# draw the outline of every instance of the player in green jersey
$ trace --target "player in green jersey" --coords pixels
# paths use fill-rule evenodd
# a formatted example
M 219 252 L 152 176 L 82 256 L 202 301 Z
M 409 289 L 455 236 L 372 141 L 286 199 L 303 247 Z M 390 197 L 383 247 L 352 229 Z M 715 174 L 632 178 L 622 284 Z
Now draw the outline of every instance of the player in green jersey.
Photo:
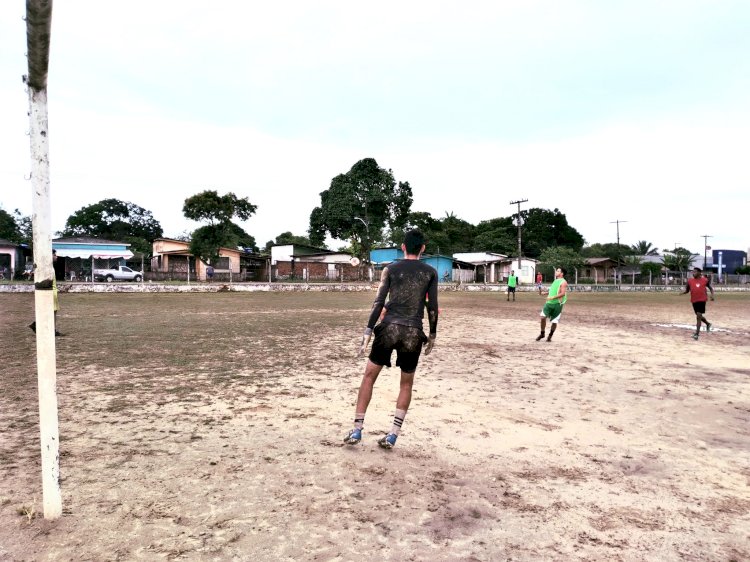
M 564 304 L 567 300 L 567 294 L 568 284 L 565 278 L 567 272 L 565 268 L 561 267 L 555 270 L 555 281 L 551 284 L 546 302 L 541 312 L 541 332 L 536 341 L 542 340 L 545 336 L 545 330 L 548 317 L 551 322 L 551 326 L 550 333 L 546 341 L 550 342 L 559 322 Z

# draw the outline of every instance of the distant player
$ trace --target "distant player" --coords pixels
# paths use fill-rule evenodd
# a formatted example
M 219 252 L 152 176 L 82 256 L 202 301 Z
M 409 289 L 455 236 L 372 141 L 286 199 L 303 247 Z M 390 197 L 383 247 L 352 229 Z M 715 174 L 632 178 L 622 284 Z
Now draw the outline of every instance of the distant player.
M 543 277 L 540 271 L 536 275 L 536 286 L 538 290 L 540 295 L 542 295 L 543 283 Z
M 684 290 L 680 295 L 690 293 L 690 298 L 696 317 L 696 331 L 693 336 L 696 341 L 699 337 L 702 322 L 706 324 L 706 332 L 710 331 L 712 324 L 705 318 L 706 304 L 708 296 L 706 292 L 710 291 L 711 295 L 711 300 L 714 301 L 714 291 L 710 283 L 710 279 L 703 276 L 701 268 L 695 267 L 693 271 L 693 278 L 688 280 Z
M 536 341 L 542 340 L 545 336 L 545 332 L 547 317 L 551 322 L 551 326 L 550 333 L 546 341 L 550 342 L 559 322 L 562 313 L 563 307 L 567 300 L 567 292 L 568 284 L 564 277 L 567 272 L 565 268 L 560 267 L 555 270 L 555 281 L 551 284 L 546 302 L 541 312 L 541 332 Z
M 398 395 L 392 429 L 377 442 L 383 448 L 390 449 L 395 445 L 411 400 L 414 377 L 423 345 L 425 354 L 429 354 L 434 346 L 438 316 L 438 274 L 434 268 L 418 259 L 424 250 L 424 237 L 419 230 L 411 230 L 406 233 L 402 247 L 406 259 L 394 263 L 383 269 L 381 281 L 360 346 L 359 355 L 363 355 L 374 331 L 375 337 L 358 394 L 353 428 L 344 439 L 345 444 L 356 444 L 361 440 L 365 415 L 371 398 L 375 382 L 384 366 L 391 366 L 392 351 L 397 351 L 396 365 L 401 368 L 400 390 Z M 425 306 L 428 312 L 430 334 L 429 338 L 423 333 L 422 324 Z M 385 306 L 386 311 L 380 323 L 376 324 Z M 389 297 L 387 305 L 384 300 Z
M 517 300 L 516 299 L 516 288 L 518 284 L 518 278 L 515 274 L 512 269 L 508 278 L 507 287 L 507 301 L 511 301 L 510 300 L 511 293 L 513 297 L 513 301 Z

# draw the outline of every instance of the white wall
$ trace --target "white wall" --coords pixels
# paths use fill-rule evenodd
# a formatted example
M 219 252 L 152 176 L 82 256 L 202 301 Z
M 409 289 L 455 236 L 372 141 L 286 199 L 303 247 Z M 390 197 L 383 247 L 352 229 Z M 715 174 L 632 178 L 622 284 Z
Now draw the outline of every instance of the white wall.
M 291 261 L 294 249 L 294 245 L 281 245 L 279 246 L 272 246 L 271 251 L 271 265 L 276 265 L 278 261 Z

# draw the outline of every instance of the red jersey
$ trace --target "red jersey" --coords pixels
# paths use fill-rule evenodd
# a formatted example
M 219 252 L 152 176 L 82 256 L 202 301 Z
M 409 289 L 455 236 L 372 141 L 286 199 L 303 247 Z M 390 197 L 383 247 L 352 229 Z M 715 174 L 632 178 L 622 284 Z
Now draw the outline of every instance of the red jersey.
M 709 283 L 708 278 L 702 276 L 698 278 L 690 278 L 687 282 L 689 289 L 691 303 L 700 302 L 707 302 L 707 287 Z
M 540 273 L 538 273 L 536 277 L 536 281 L 537 283 L 541 283 L 542 281 L 542 274 Z

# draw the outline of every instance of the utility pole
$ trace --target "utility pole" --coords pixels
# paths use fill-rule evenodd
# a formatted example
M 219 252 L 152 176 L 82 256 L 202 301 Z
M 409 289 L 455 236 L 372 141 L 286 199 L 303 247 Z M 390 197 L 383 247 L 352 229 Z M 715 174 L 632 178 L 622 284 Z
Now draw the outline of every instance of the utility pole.
M 618 261 L 617 268 L 619 278 L 618 285 L 621 280 L 622 275 L 621 270 L 621 262 L 620 245 L 619 224 L 627 222 L 629 221 L 617 220 L 615 221 L 611 221 L 610 224 L 617 224 L 617 263 Z
M 518 270 L 520 274 L 522 264 L 521 266 L 522 246 L 521 219 L 520 211 L 521 213 L 520 204 L 523 203 L 528 202 L 528 199 L 522 199 L 524 200 L 511 201 L 509 205 L 517 205 L 518 211 L 518 217 L 517 221 L 518 227 Z
M 704 253 L 703 270 L 705 271 L 707 263 L 707 252 L 708 248 L 707 241 L 708 238 L 712 237 L 712 235 L 702 235 L 700 236 L 704 238 Z

